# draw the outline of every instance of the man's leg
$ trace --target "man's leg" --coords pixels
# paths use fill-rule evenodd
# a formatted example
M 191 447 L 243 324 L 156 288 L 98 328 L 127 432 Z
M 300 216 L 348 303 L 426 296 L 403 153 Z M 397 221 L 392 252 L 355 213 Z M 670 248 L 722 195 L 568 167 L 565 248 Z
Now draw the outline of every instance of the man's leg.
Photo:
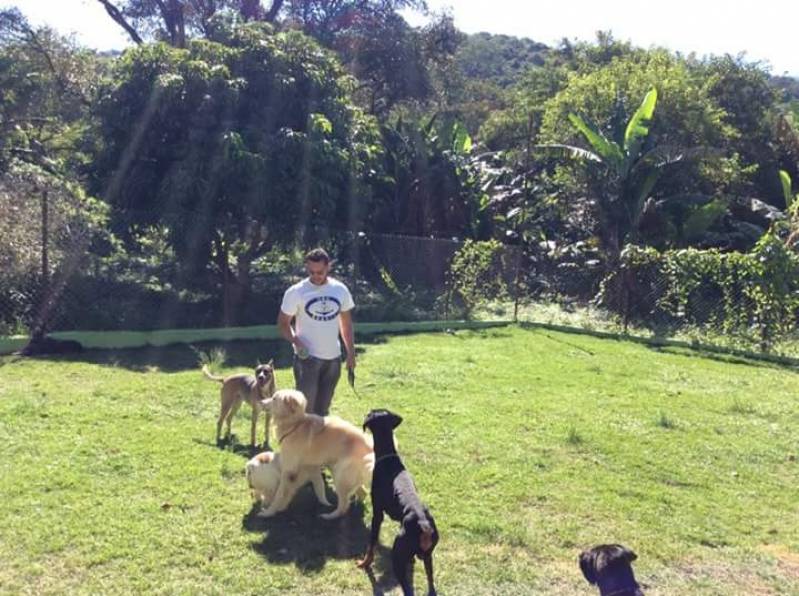
M 295 355 L 293 367 L 295 380 L 296 389 L 302 392 L 306 398 L 307 402 L 306 413 L 315 413 L 318 406 L 320 378 L 322 366 L 325 361 L 312 357 L 301 359 Z
M 324 416 L 328 416 L 330 406 L 336 386 L 340 377 L 341 371 L 341 359 L 338 358 L 330 360 L 322 360 L 321 370 L 319 376 L 316 398 L 316 409 L 314 413 Z

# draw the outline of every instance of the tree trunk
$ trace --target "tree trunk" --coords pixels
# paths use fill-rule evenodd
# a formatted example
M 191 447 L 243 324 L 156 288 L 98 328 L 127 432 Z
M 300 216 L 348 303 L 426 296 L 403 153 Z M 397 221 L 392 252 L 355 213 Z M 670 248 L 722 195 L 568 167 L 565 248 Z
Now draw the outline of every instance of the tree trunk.
M 222 278 L 222 292 L 223 296 L 222 313 L 222 322 L 224 326 L 235 326 L 241 323 L 243 314 L 251 289 L 251 279 L 250 275 L 251 259 L 239 255 L 235 271 L 230 268 L 228 261 L 228 252 L 219 241 L 217 253 L 217 261 Z
M 249 274 L 243 280 L 237 275 L 232 275 L 232 272 L 228 271 L 225 276 L 223 286 L 223 324 L 227 327 L 240 325 L 243 319 L 243 313 L 250 291 Z

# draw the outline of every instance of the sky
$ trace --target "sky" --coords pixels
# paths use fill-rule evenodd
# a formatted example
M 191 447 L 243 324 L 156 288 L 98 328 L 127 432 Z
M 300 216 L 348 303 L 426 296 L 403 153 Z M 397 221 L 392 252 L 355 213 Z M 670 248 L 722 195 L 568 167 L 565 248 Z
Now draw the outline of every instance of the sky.
M 645 2 L 629 0 L 580 0 L 540 2 L 528 0 L 427 0 L 431 9 L 451 12 L 459 29 L 467 33 L 484 31 L 530 38 L 553 46 L 563 39 L 593 41 L 598 30 L 611 31 L 615 38 L 643 47 L 662 46 L 683 53 L 744 55 L 747 61 L 765 63 L 772 74 L 799 76 L 799 44 L 795 37 L 799 24 L 799 3 L 794 0 L 761 0 L 757 3 L 732 0 L 671 0 L 667 2 Z M 130 42 L 125 34 L 107 15 L 98 0 L 0 0 L 0 7 L 17 6 L 35 24 L 48 24 L 65 34 L 74 33 L 80 43 L 100 50 L 124 48 Z M 406 12 L 406 17 L 414 24 L 422 24 L 423 18 Z

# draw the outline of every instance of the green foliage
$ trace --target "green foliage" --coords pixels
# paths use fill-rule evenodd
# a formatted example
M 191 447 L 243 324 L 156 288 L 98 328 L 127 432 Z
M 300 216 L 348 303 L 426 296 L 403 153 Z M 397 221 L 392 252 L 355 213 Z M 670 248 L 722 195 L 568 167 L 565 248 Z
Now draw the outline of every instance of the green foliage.
M 769 233 L 764 235 L 750 253 L 723 253 L 717 250 L 686 249 L 662 252 L 653 249 L 628 246 L 622 254 L 622 272 L 615 275 L 626 275 L 628 279 L 653 279 L 659 282 L 651 286 L 627 286 L 629 301 L 634 303 L 640 295 L 655 296 L 654 309 L 640 316 L 655 318 L 658 311 L 667 314 L 682 325 L 701 327 L 711 325 L 767 351 L 773 343 L 793 332 L 796 326 L 799 309 L 799 256 L 789 250 L 776 235 Z
M 522 38 L 504 35 L 496 35 L 482 32 L 466 36 L 456 55 L 456 63 L 466 77 L 490 82 L 505 88 L 516 84 L 530 68 L 543 65 L 546 54 L 549 50 L 547 46 L 528 38 Z
M 448 293 L 447 298 L 451 306 L 453 301 L 462 305 L 466 318 L 470 317 L 476 307 L 487 302 L 501 299 L 507 295 L 507 285 L 501 274 L 503 269 L 501 263 L 503 245 L 496 240 L 482 241 L 467 240 L 453 257 L 447 276 Z
M 93 239 L 105 225 L 105 207 L 86 194 L 80 183 L 80 176 L 88 160 L 82 141 L 90 114 L 91 100 L 104 65 L 94 53 L 76 46 L 72 40 L 62 37 L 47 27 L 33 27 L 17 9 L 0 10 L 0 215 L 0 327 L 41 331 L 56 319 L 59 291 L 78 266 Z
M 784 170 L 780 170 L 779 174 L 786 208 L 790 213 L 796 210 L 795 204 L 799 195 L 794 195 L 792 189 L 792 181 L 790 175 Z
M 194 346 L 189 346 L 196 356 L 199 367 L 207 366 L 212 373 L 217 373 L 224 365 L 227 358 L 227 351 L 222 347 L 217 346 L 205 351 Z
M 490 185 L 490 180 L 473 150 L 473 142 L 464 125 L 446 113 L 425 117 L 412 113 L 406 113 L 382 126 L 385 178 L 378 181 L 375 194 L 383 200 L 372 213 L 371 226 L 373 230 L 421 236 L 450 237 L 485 237 L 488 218 L 485 208 L 487 201 L 486 185 Z
M 710 96 L 725 112 L 725 122 L 734 127 L 738 134 L 725 140 L 723 144 L 715 145 L 731 155 L 739 155 L 742 163 L 755 166 L 733 184 L 732 193 L 754 195 L 773 205 L 781 205 L 780 189 L 776 182 L 776 171 L 784 164 L 796 159 L 780 140 L 775 128 L 775 121 L 777 114 L 777 93 L 766 70 L 759 63 L 747 63 L 740 57 L 711 57 L 693 68 L 701 79 Z
M 587 150 L 571 142 L 573 133 L 563 132 L 565 140 L 537 145 L 542 149 L 572 158 L 559 168 L 560 185 L 573 185 L 587 196 L 597 221 L 596 231 L 609 262 L 614 263 L 624 243 L 641 238 L 641 223 L 646 211 L 653 220 L 657 206 L 677 200 L 688 191 L 696 191 L 687 185 L 707 186 L 703 179 L 708 171 L 723 172 L 721 168 L 711 169 L 706 165 L 709 158 L 720 161 L 714 152 L 702 147 L 689 147 L 671 144 L 680 139 L 691 139 L 687 122 L 667 128 L 662 124 L 677 116 L 668 102 L 676 79 L 684 88 L 694 86 L 686 67 L 665 54 L 654 51 L 644 57 L 613 60 L 608 66 L 581 76 L 573 75 L 565 89 L 549 102 L 542 126 L 542 137 L 547 138 L 562 125 L 560 114 L 567 107 L 581 106 L 579 111 L 569 111 L 565 118 L 590 146 Z M 653 81 L 636 110 L 627 110 L 629 88 L 637 88 L 647 79 Z M 720 111 L 708 101 L 707 118 L 721 128 Z M 654 76 L 659 70 L 666 79 L 665 83 Z M 696 233 L 698 220 L 694 220 L 691 230 Z M 655 84 L 664 86 L 665 90 L 659 92 Z M 666 98 L 661 107 L 659 96 Z

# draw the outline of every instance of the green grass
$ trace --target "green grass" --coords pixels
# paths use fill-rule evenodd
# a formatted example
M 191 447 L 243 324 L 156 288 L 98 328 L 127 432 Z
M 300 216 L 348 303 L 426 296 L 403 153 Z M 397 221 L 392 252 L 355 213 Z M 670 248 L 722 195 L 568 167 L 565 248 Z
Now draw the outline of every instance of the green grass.
M 510 328 L 378 338 L 361 348 L 356 395 L 342 382 L 333 404 L 334 412 L 358 424 L 372 407 L 388 407 L 406 418 L 397 431 L 401 452 L 437 522 L 442 537 L 434 558 L 440 594 L 595 594 L 580 575 L 575 559 L 582 548 L 604 542 L 622 542 L 637 551 L 636 574 L 651 594 L 799 594 L 799 414 L 796 371 L 761 363 L 556 332 Z M 301 493 L 288 513 L 269 521 L 253 515 L 243 474 L 244 454 L 236 447 L 218 450 L 213 443 L 219 386 L 202 378 L 192 349 L 183 347 L 86 353 L 79 359 L 0 360 L 0 591 L 4 593 L 293 594 L 372 594 L 370 579 L 353 565 L 365 548 L 371 511 L 367 503 L 339 522 L 323 522 L 309 489 Z M 291 383 L 286 348 L 263 342 L 226 343 L 226 371 L 243 370 L 275 355 L 280 387 Z M 387 593 L 398 594 L 386 558 L 397 524 L 385 520 L 375 571 L 376 582 Z M 249 413 L 244 405 L 232 427 L 239 437 L 249 436 Z M 424 587 L 422 566 L 417 564 L 416 587 Z

